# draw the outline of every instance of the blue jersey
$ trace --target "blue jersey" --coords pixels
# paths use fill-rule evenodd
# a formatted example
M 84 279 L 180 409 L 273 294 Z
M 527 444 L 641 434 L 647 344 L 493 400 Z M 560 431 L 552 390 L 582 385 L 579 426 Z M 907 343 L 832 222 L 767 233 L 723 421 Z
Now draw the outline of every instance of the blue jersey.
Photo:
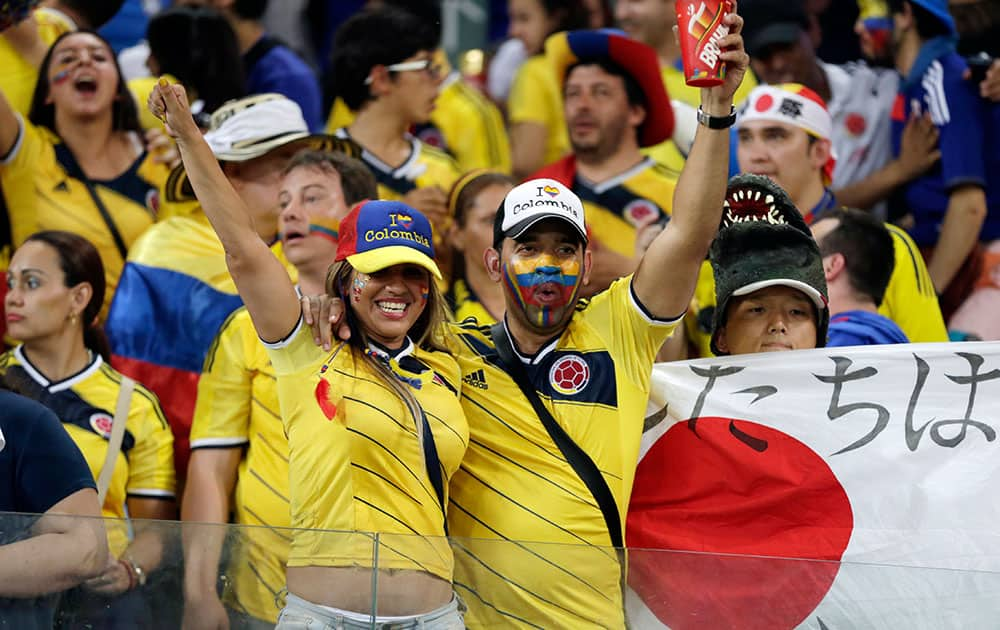
M 879 314 L 860 310 L 840 312 L 831 318 L 829 328 L 829 340 L 826 347 L 835 347 L 908 343 L 908 339 L 901 329 L 891 320 Z
M 7 391 L 0 391 L 0 500 L 0 512 L 45 513 L 60 501 L 82 489 L 95 487 L 94 480 L 82 455 L 56 416 L 41 404 Z M 52 628 L 56 596 L 27 599 L 0 598 L 0 626 L 28 630 Z M 8 544 L 30 537 L 34 517 L 4 514 L 0 523 L 0 544 Z
M 939 132 L 939 147 L 943 156 L 938 164 L 908 185 L 905 190 L 905 201 L 916 222 L 911 234 L 919 246 L 930 246 L 936 244 L 952 190 L 963 185 L 973 185 L 986 189 L 989 212 L 979 238 L 984 241 L 1000 238 L 1000 154 L 997 147 L 1000 142 L 1000 106 L 980 98 L 976 84 L 962 77 L 966 67 L 965 61 L 955 52 L 952 40 L 943 37 L 929 40 L 921 49 L 909 75 L 902 82 L 892 113 L 892 137 L 894 154 L 899 155 L 903 130 L 910 115 L 928 113 Z

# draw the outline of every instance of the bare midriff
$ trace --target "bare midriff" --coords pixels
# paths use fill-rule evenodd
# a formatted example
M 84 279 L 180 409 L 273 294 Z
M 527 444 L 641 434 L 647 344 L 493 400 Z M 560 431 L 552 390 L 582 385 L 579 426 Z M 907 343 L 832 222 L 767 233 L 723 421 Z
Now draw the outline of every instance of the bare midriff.
M 372 591 L 373 569 L 357 567 L 308 567 L 288 567 L 287 572 L 287 584 L 289 592 L 311 603 L 369 615 L 372 609 Z M 385 569 L 374 571 L 377 582 L 377 609 L 375 614 L 381 616 L 403 616 L 424 614 L 441 607 L 451 601 L 453 594 L 451 583 L 439 577 L 423 571 L 406 569 Z

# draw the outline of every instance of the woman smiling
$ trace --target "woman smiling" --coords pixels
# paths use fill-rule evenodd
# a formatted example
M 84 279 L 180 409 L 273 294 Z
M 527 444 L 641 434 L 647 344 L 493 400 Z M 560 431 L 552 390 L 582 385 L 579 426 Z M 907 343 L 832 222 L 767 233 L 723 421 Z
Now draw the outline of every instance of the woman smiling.
M 305 628 L 317 623 L 338 627 L 359 628 L 388 622 L 397 628 L 460 628 L 464 625 L 451 584 L 453 561 L 445 530 L 448 479 L 456 471 L 468 444 L 468 427 L 458 399 L 459 369 L 441 337 L 447 310 L 435 282 L 441 275 L 434 261 L 430 221 L 404 203 L 371 201 L 357 205 L 340 223 L 337 253 L 326 280 L 326 293 L 345 300 L 352 335 L 329 354 L 316 346 L 309 328 L 303 325 L 301 306 L 284 268 L 257 235 L 241 201 L 224 176 L 192 118 L 183 89 L 161 83 L 150 97 L 150 111 L 165 120 L 168 132 L 176 138 L 191 184 L 227 252 L 227 263 L 259 336 L 264 340 L 277 375 L 279 404 L 289 443 L 289 478 L 292 539 L 287 572 L 288 599 L 277 628 Z

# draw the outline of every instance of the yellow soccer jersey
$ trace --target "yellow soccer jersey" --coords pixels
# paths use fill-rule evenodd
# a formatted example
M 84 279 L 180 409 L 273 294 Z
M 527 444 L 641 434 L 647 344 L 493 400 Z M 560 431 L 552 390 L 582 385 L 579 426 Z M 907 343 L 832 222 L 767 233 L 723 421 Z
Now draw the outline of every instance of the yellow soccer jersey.
M 564 458 L 514 381 L 501 368 L 488 329 L 468 323 L 456 327 L 455 351 L 463 374 L 462 400 L 471 430 L 470 448 L 452 482 L 448 519 L 456 556 L 455 587 L 469 607 L 466 622 L 470 628 L 576 628 L 624 626 L 619 564 L 602 514 L 588 489 Z M 678 322 L 653 320 L 633 295 L 630 276 L 616 281 L 608 290 L 580 303 L 566 330 L 532 357 L 520 357 L 541 399 L 565 431 L 593 459 L 611 489 L 624 525 L 633 482 L 655 354 Z
M 672 139 L 668 140 L 650 147 L 640 149 L 641 153 L 648 156 L 658 163 L 670 170 L 679 173 L 683 168 L 686 161 L 677 146 Z
M 104 265 L 107 288 L 102 316 L 107 312 L 124 265 L 124 261 L 110 229 L 91 194 L 91 190 L 99 197 L 115 225 L 126 249 L 156 220 L 160 187 L 166 182 L 169 170 L 166 165 L 158 163 L 145 151 L 126 172 L 112 181 L 92 181 L 89 190 L 82 170 L 68 148 L 52 133 L 44 127 L 37 127 L 22 119 L 19 136 L 12 150 L 0 164 L 0 182 L 9 215 L 14 245 L 18 246 L 30 235 L 40 230 L 53 229 L 73 232 L 89 240 L 99 251 Z
M 908 234 L 896 226 L 885 224 L 894 240 L 894 269 L 878 313 L 896 322 L 912 343 L 943 342 L 948 340 L 947 332 L 932 283 L 920 252 Z M 691 311 L 694 316 L 687 319 L 685 329 L 689 340 L 697 349 L 701 357 L 713 356 L 710 349 L 711 329 L 716 302 L 714 278 L 710 264 L 706 261 L 702 266 L 691 307 Z
M 27 117 L 38 76 L 38 69 L 20 56 L 5 37 L 0 37 L 0 74 L 0 90 L 15 111 Z M 33 13 L 38 26 L 38 36 L 46 46 L 50 46 L 58 37 L 64 33 L 76 30 L 76 25 L 63 13 L 50 8 L 40 8 Z
M 502 115 L 496 106 L 478 90 L 467 84 L 456 72 L 446 82 L 442 89 L 431 117 L 431 123 L 440 133 L 444 141 L 444 146 L 455 158 L 462 172 L 485 168 L 510 173 L 511 169 L 510 147 Z
M 470 318 L 476 319 L 479 325 L 486 325 L 494 323 L 495 319 L 485 307 L 463 278 L 454 279 L 447 296 L 449 303 L 453 310 L 455 321 L 460 322 Z
M 619 254 L 630 258 L 635 255 L 635 242 L 638 228 L 668 217 L 672 214 L 673 197 L 679 173 L 646 158 L 639 164 L 618 176 L 597 184 L 587 181 L 577 172 L 571 189 L 579 196 L 585 207 L 588 229 L 601 244 Z
M 48 407 L 59 417 L 70 436 L 82 452 L 95 479 L 99 476 L 105 460 L 112 422 L 117 403 L 122 376 L 96 354 L 84 370 L 60 382 L 51 382 L 35 368 L 25 356 L 22 345 L 0 357 L 0 371 L 18 386 L 20 391 Z M 174 499 L 175 479 L 173 459 L 173 437 L 156 397 L 148 390 L 137 382 L 131 399 L 124 437 L 101 513 L 106 518 L 123 519 L 127 516 L 125 504 L 127 497 L 161 499 Z M 129 544 L 126 527 L 109 524 L 108 531 L 111 550 L 117 557 Z
M 544 55 L 535 55 L 524 62 L 515 76 L 508 100 L 508 119 L 511 124 L 526 122 L 544 125 L 547 130 L 544 159 L 543 164 L 550 164 L 571 151 L 563 110 L 561 88 L 550 63 Z
M 510 147 L 502 115 L 490 100 L 455 73 L 446 80 L 438 97 L 428 125 L 422 126 L 415 134 L 424 141 L 444 150 L 454 157 L 462 173 L 481 168 L 497 170 L 507 173 L 511 170 Z M 354 115 L 339 97 L 332 107 L 327 123 L 327 133 L 333 133 L 340 128 L 349 126 L 354 121 Z M 437 135 L 436 142 L 430 142 Z
M 896 322 L 911 343 L 938 342 L 948 342 L 948 335 L 933 284 L 919 250 L 909 235 L 898 227 L 887 223 L 886 227 L 894 238 L 894 270 L 878 313 Z
M 427 145 L 414 137 L 409 137 L 411 148 L 410 156 L 398 167 L 392 167 L 368 151 L 363 149 L 361 159 L 372 171 L 377 181 L 379 198 L 383 200 L 400 200 L 412 190 L 425 187 L 438 186 L 447 192 L 461 174 L 457 163 L 445 152 Z M 351 138 L 346 128 L 336 130 L 336 136 L 342 138 Z
M 231 558 L 227 571 L 234 587 L 226 592 L 227 604 L 235 610 L 244 611 L 257 618 L 276 623 L 280 607 L 274 603 L 285 583 L 285 570 L 290 540 L 289 532 L 275 530 L 290 528 L 288 477 L 288 445 L 280 415 L 274 370 L 245 308 L 240 308 L 224 323 L 209 352 L 198 385 L 198 393 L 191 432 L 191 448 L 245 448 L 239 467 L 234 499 L 235 522 L 252 526 L 241 530 L 240 552 Z
M 291 520 L 294 530 L 288 566 L 372 567 L 374 546 L 370 531 L 384 535 L 378 551 L 378 568 L 422 570 L 451 581 L 454 558 L 445 536 L 443 509 L 429 476 L 413 418 L 396 393 L 382 382 L 358 351 L 343 345 L 333 358 L 315 345 L 310 331 L 301 322 L 285 342 L 266 345 L 276 373 L 281 412 L 290 448 L 289 476 Z M 393 360 L 426 414 L 440 462 L 446 496 L 448 480 L 457 469 L 468 444 L 468 428 L 458 397 L 459 375 L 457 363 L 448 353 L 414 349 L 410 342 Z M 357 533 L 337 536 L 311 529 Z M 331 362 L 320 377 L 325 361 Z

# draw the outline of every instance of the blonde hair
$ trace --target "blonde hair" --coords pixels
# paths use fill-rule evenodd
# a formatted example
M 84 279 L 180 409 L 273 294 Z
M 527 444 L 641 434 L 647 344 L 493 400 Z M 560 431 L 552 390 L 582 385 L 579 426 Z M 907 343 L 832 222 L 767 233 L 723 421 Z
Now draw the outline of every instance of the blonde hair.
M 351 333 L 349 340 L 345 342 L 351 349 L 355 357 L 360 356 L 363 362 L 371 368 L 383 384 L 398 395 L 413 417 L 415 429 L 422 449 L 424 441 L 424 428 L 422 409 L 410 390 L 384 363 L 376 359 L 367 352 L 369 345 L 369 336 L 355 314 L 353 306 L 347 297 L 347 286 L 355 269 L 348 261 L 344 260 L 330 266 L 326 277 L 325 288 L 327 294 L 341 299 L 345 305 L 345 314 Z M 453 319 L 445 299 L 433 277 L 429 277 L 427 305 L 407 334 L 415 346 L 425 350 L 448 352 L 446 337 L 450 334 L 446 324 Z

